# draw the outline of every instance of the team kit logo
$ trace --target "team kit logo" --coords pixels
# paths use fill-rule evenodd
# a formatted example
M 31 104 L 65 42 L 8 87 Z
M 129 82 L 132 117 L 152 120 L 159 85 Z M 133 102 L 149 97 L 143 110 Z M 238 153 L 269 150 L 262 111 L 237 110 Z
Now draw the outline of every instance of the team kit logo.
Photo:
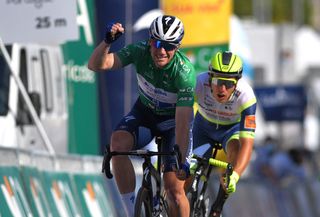
M 246 116 L 245 117 L 244 126 L 247 130 L 248 129 L 254 130 L 256 128 L 255 115 L 248 115 Z

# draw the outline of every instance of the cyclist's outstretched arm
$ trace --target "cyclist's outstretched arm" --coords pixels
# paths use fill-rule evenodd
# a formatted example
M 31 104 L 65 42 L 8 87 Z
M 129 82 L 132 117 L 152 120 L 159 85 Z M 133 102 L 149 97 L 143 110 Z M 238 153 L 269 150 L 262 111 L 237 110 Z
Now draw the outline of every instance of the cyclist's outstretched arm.
M 93 71 L 102 71 L 114 69 L 118 69 L 122 67 L 121 61 L 115 53 L 108 53 L 110 48 L 110 44 L 106 44 L 103 40 L 94 50 L 89 60 L 88 64 L 88 68 Z
M 124 29 L 120 23 L 113 23 L 109 24 L 106 31 L 105 38 L 94 50 L 90 58 L 88 63 L 88 67 L 90 70 L 97 71 L 102 71 L 112 69 L 118 69 L 122 67 L 121 61 L 115 53 L 109 53 L 111 43 L 118 39 L 123 33 Z

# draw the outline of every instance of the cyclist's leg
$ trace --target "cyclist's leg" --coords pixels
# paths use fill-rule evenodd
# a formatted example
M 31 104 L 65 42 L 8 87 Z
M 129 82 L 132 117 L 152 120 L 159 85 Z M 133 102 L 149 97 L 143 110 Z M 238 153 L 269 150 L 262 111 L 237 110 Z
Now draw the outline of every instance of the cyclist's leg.
M 139 130 L 137 136 L 137 140 L 136 149 L 143 149 L 153 151 L 158 151 L 158 146 L 155 141 L 155 138 L 151 130 L 152 129 L 150 129 L 143 126 L 138 128 L 140 129 Z M 156 166 L 157 160 L 157 156 L 152 156 L 151 159 L 152 164 L 155 166 Z
M 113 172 L 117 185 L 119 191 L 125 208 L 126 209 L 127 217 L 133 216 L 134 210 L 135 188 L 135 175 L 133 166 L 128 156 L 114 156 L 112 159 L 112 164 Z M 134 140 L 132 134 L 126 131 L 117 130 L 112 133 L 111 140 L 111 151 L 128 151 L 132 149 Z
M 136 182 L 135 179 L 135 174 L 133 166 L 128 156 L 114 156 L 112 159 L 112 163 L 113 173 L 115 177 L 118 189 L 121 195 L 128 216 L 133 216 L 134 206 L 135 190 L 135 186 Z M 135 143 L 139 125 L 141 121 L 140 122 L 141 113 L 136 104 L 132 109 L 130 113 L 123 118 L 113 132 L 111 138 L 111 151 L 128 151 L 133 149 Z
M 207 124 L 207 121 L 204 120 L 199 113 L 197 113 L 194 121 L 192 130 L 193 144 L 192 149 L 193 147 L 192 153 L 193 153 L 200 157 L 204 157 L 208 158 L 210 157 L 212 152 L 212 148 L 211 144 L 213 140 L 211 137 L 210 132 L 212 132 L 212 127 Z M 191 175 L 186 181 L 185 184 L 185 189 L 189 189 L 189 188 L 192 183 L 194 170 L 195 170 L 197 165 L 197 161 L 195 159 L 191 159 L 190 167 L 190 171 Z
M 164 186 L 167 193 L 168 202 L 169 206 L 169 212 L 170 212 L 169 216 L 175 216 L 188 217 L 189 215 L 190 210 L 189 203 L 184 190 L 184 181 L 178 179 L 176 176 L 175 172 L 171 171 L 169 173 L 169 171 L 164 173 Z
M 211 123 L 206 120 L 198 113 L 197 114 L 195 118 L 192 131 L 193 137 L 193 153 L 201 157 L 205 157 L 207 158 L 211 157 L 212 151 L 212 146 L 214 141 L 222 142 L 222 139 L 221 132 L 215 123 Z
M 174 157 L 163 157 L 164 169 L 164 186 L 167 193 L 168 202 L 169 206 L 169 212 L 170 212 L 169 216 L 174 216 L 189 217 L 189 203 L 184 190 L 184 181 L 179 180 L 176 176 L 175 172 L 173 170 L 176 164 Z M 173 128 L 162 134 L 163 144 L 168 146 L 162 146 L 162 151 L 171 151 L 175 142 L 175 129 Z M 190 144 L 188 153 L 190 154 Z

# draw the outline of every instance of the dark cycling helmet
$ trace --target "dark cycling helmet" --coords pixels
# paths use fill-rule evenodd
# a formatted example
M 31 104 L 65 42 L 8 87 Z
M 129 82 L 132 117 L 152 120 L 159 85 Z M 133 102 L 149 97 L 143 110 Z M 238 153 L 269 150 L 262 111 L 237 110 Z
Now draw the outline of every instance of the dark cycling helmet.
M 222 76 L 223 77 L 232 77 L 241 78 L 243 69 L 243 66 L 242 61 L 239 56 L 229 51 L 224 51 L 226 52 L 219 52 L 212 58 L 210 63 L 209 66 L 209 73 L 211 73 L 216 77 Z
M 182 22 L 179 18 L 172 16 L 167 15 L 163 15 L 158 17 L 151 23 L 149 30 L 150 38 L 155 39 L 162 41 L 168 42 L 173 44 L 180 45 L 182 39 L 184 35 L 184 26 Z

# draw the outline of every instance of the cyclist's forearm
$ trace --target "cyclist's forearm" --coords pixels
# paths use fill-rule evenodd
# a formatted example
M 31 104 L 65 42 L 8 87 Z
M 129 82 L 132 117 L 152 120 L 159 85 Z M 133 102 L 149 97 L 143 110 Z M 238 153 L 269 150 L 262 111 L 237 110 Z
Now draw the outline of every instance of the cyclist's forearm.
M 109 53 L 110 48 L 110 44 L 108 44 L 103 41 L 94 49 L 94 50 L 90 58 L 88 63 L 88 67 L 90 70 L 97 71 L 112 69 L 110 68 L 112 67 L 114 62 L 113 53 Z
M 192 107 L 177 107 L 176 112 L 176 144 L 178 144 L 180 149 L 183 164 L 185 161 L 189 143 L 190 124 L 192 119 Z
M 240 148 L 237 159 L 236 158 L 236 163 L 234 166 L 234 171 L 238 173 L 240 177 L 248 165 L 250 161 L 254 140 L 250 138 L 240 138 Z

